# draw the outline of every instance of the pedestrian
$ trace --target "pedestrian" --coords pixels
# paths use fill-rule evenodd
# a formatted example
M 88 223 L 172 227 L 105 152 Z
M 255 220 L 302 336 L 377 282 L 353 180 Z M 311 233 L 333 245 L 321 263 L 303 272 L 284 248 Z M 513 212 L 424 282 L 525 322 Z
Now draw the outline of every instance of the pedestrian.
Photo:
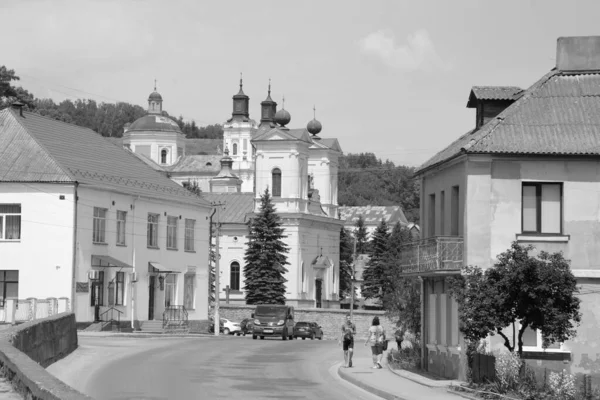
M 345 367 L 348 368 L 352 367 L 352 361 L 354 342 L 354 336 L 356 333 L 356 328 L 354 323 L 352 323 L 350 314 L 348 313 L 346 316 L 346 320 L 341 329 L 341 334 L 340 339 L 337 344 L 343 344 Z
M 381 369 L 382 367 L 381 363 L 383 355 L 383 343 L 385 339 L 385 332 L 384 328 L 380 324 L 379 319 L 377 316 L 373 318 L 371 327 L 369 329 L 367 339 L 365 342 L 365 345 L 370 344 L 372 351 L 373 367 L 371 368 L 377 369 Z
M 404 326 L 401 325 L 395 332 L 395 340 L 397 344 L 397 351 L 400 352 L 402 347 L 401 348 L 401 344 L 404 339 L 405 331 Z

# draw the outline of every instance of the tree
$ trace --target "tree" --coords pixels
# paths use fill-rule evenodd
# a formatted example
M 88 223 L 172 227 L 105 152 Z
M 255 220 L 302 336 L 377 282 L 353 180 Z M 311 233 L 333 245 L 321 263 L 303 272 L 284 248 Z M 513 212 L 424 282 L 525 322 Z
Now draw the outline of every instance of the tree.
M 339 254 L 340 262 L 339 275 L 339 289 L 341 297 L 343 298 L 351 296 L 352 280 L 353 270 L 352 272 L 353 264 L 353 245 L 354 245 L 352 236 L 342 226 L 340 233 L 340 247 Z
M 385 259 L 386 283 L 384 287 L 383 306 L 390 317 L 418 336 L 421 328 L 421 310 L 420 283 L 416 277 L 408 277 L 403 275 L 400 262 L 403 245 L 413 240 L 409 229 L 398 222 L 394 227 L 390 235 L 388 249 Z
M 0 65 L 0 109 L 3 109 L 9 106 L 18 100 L 25 104 L 27 109 L 34 109 L 34 96 L 21 87 L 14 87 L 11 82 L 20 80 L 20 78 L 16 75 L 14 70 L 9 70 L 5 65 Z
M 285 304 L 285 292 L 286 292 L 284 275 L 287 271 L 284 265 L 289 265 L 286 254 L 289 250 L 288 246 L 282 241 L 284 237 L 284 230 L 281 226 L 281 219 L 275 211 L 268 188 L 261 197 L 259 213 L 249 221 L 249 241 L 245 253 L 245 264 L 244 269 L 246 297 L 246 304 Z
M 478 267 L 465 267 L 462 277 L 450 279 L 450 292 L 459 304 L 460 317 L 462 324 L 461 331 L 469 341 L 476 342 L 490 335 L 499 334 L 504 340 L 504 344 L 510 352 L 516 349 L 522 358 L 523 334 L 527 328 L 541 331 L 544 348 L 556 342 L 564 342 L 576 335 L 576 326 L 581 322 L 580 300 L 576 295 L 578 291 L 576 279 L 570 270 L 569 261 L 564 259 L 562 252 L 552 253 L 541 251 L 537 257 L 528 255 L 535 248 L 531 245 L 523 246 L 514 241 L 508 250 L 500 254 L 494 266 L 484 271 Z M 510 326 L 513 330 L 513 342 L 505 331 Z M 516 322 L 521 322 L 516 339 L 514 329 Z
M 371 251 L 369 260 L 363 272 L 363 283 L 361 289 L 362 295 L 367 299 L 381 299 L 385 291 L 385 287 L 387 283 L 385 263 L 385 258 L 389 248 L 389 232 L 387 224 L 383 218 L 374 232 L 370 245 Z
M 367 250 L 368 240 L 368 234 L 364 222 L 362 215 L 359 215 L 359 217 L 355 224 L 354 236 L 354 240 L 356 240 L 356 250 L 357 254 L 365 254 Z

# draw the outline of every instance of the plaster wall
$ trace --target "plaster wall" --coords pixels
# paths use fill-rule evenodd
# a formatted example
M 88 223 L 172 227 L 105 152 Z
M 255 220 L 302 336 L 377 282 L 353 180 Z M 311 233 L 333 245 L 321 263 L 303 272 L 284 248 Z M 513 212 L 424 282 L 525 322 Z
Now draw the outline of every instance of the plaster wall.
M 311 148 L 308 160 L 308 173 L 312 175 L 314 188 L 318 190 L 321 198 L 321 205 L 330 217 L 337 217 L 337 194 L 338 172 L 338 153 L 324 149 L 317 149 Z
M 136 146 L 150 146 L 151 151 L 150 155 L 150 159 L 159 165 L 173 165 L 178 159 L 184 155 L 185 141 L 184 135 L 173 132 L 169 133 L 153 131 L 140 132 L 125 133 L 123 141 L 123 145 L 129 145 L 132 152 L 139 153 L 139 148 L 136 152 Z M 160 154 L 162 149 L 168 149 L 166 164 L 162 164 Z

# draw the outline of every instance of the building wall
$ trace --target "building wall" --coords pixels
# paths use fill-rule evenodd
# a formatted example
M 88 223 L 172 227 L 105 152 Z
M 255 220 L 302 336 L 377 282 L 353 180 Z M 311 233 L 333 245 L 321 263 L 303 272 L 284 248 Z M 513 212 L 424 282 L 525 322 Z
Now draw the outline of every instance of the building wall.
M 129 147 L 132 152 L 145 155 L 159 165 L 172 165 L 176 163 L 179 157 L 184 156 L 185 142 L 185 135 L 172 132 L 158 132 L 154 131 L 142 132 L 137 132 L 125 133 L 123 140 L 123 145 Z M 168 152 L 166 163 L 161 163 L 161 150 L 166 148 Z M 148 147 L 151 152 L 148 153 Z
M 312 175 L 314 188 L 318 190 L 321 197 L 321 203 L 323 208 L 330 217 L 337 218 L 337 208 L 338 158 L 338 153 L 325 149 L 319 149 L 311 148 L 308 163 L 308 173 Z
M 207 317 L 208 307 L 208 217 L 210 208 L 146 199 L 115 193 L 84 188 L 78 191 L 77 269 L 76 282 L 89 283 L 88 273 L 91 268 L 92 255 L 109 255 L 135 267 L 124 270 L 126 278 L 124 305 L 117 308 L 123 312 L 121 319 L 148 320 L 149 286 L 148 262 L 158 262 L 168 269 L 179 271 L 176 275 L 176 305 L 183 305 L 184 285 L 184 274 L 190 270 L 196 271 L 194 310 L 188 310 L 190 319 L 203 319 Z M 106 244 L 93 244 L 92 239 L 94 206 L 108 209 L 106 227 Z M 78 321 L 93 321 L 94 309 L 91 305 L 91 291 L 76 293 L 75 309 Z M 147 247 L 147 221 L 148 213 L 159 213 L 158 249 Z M 166 249 L 167 215 L 181 217 L 178 221 L 177 238 L 177 250 Z M 127 211 L 126 246 L 116 245 L 116 210 Z M 194 252 L 184 251 L 185 218 L 196 220 L 195 231 Z M 165 292 L 158 287 L 155 291 L 155 319 L 161 319 L 164 308 Z M 105 301 L 101 311 L 108 309 L 108 284 L 120 268 L 102 268 L 105 272 Z M 130 272 L 137 272 L 137 282 L 132 284 Z
M 13 242 L 0 241 L 0 251 L 3 270 L 19 270 L 18 298 L 23 299 L 29 298 L 66 297 L 71 299 L 71 286 L 73 271 L 74 199 L 74 186 L 70 184 L 40 184 L 0 183 L 0 204 L 21 204 L 21 240 Z M 61 201 L 60 196 L 65 196 Z

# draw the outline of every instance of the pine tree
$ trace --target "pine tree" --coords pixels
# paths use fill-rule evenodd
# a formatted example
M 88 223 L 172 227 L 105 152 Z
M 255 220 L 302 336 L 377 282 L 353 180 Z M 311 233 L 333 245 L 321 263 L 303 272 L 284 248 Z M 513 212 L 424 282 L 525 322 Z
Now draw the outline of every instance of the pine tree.
M 370 258 L 363 273 L 363 283 L 361 289 L 362 297 L 374 299 L 382 299 L 387 279 L 386 275 L 385 258 L 389 248 L 389 233 L 388 226 L 383 218 L 374 233 L 370 245 L 371 249 Z
M 351 296 L 350 290 L 352 283 L 351 283 L 353 271 L 352 272 L 353 254 L 353 239 L 343 226 L 340 232 L 340 248 L 339 252 L 340 256 L 339 281 L 340 286 L 339 290 L 342 297 L 343 298 Z
M 287 272 L 285 265 L 289 265 L 286 254 L 289 250 L 288 246 L 282 241 L 284 230 L 281 226 L 281 220 L 275 211 L 268 188 L 261 197 L 261 204 L 259 214 L 249 222 L 249 240 L 245 255 L 244 275 L 245 279 L 246 304 L 285 304 L 286 280 L 283 275 Z
M 366 254 L 368 247 L 368 237 L 367 239 L 368 234 L 367 230 L 364 224 L 364 220 L 361 214 L 355 224 L 355 228 L 354 235 L 355 239 L 357 242 L 357 246 L 356 250 L 357 254 Z

